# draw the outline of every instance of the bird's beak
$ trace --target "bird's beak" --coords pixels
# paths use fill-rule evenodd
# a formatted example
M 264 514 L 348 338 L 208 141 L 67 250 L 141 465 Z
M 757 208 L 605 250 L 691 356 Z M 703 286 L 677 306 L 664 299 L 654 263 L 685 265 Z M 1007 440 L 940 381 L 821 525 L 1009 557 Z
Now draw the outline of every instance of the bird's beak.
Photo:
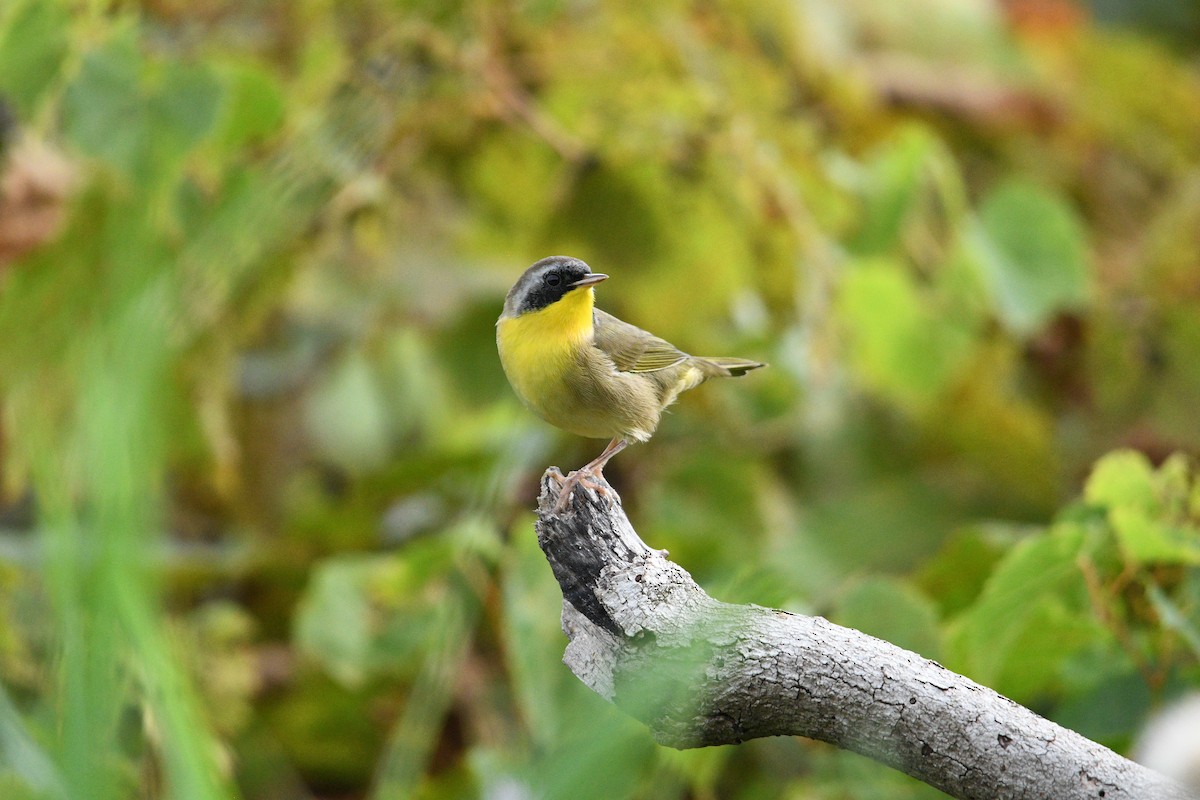
M 591 273 L 568 285 L 572 288 L 578 288 L 592 286 L 608 279 L 609 275 L 601 273 Z

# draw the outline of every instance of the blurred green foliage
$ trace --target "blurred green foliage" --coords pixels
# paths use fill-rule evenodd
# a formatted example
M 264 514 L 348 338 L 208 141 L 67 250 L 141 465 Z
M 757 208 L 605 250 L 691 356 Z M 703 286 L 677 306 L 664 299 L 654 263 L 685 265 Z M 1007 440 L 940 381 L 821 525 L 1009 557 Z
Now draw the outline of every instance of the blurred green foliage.
M 549 253 L 575 254 L 611 275 L 600 304 L 694 352 L 764 358 L 773 368 L 687 395 L 650 443 L 620 455 L 608 472 L 646 541 L 665 548 L 717 597 L 819 613 L 935 658 L 1090 736 L 1122 749 L 1149 708 L 1200 679 L 1200 430 L 1194 423 L 1200 396 L 1200 84 L 1193 40 L 1153 39 L 1159 5 L 1095 2 L 1099 23 L 1075 3 L 877 2 L 303 2 L 13 0 L 0 6 L 0 93 L 29 138 L 53 144 L 70 162 L 76 181 L 61 231 L 0 269 L 0 795 L 17 798 L 936 797 L 938 793 L 859 757 L 795 739 L 684 753 L 656 747 L 643 729 L 589 693 L 561 666 L 560 595 L 533 538 L 530 509 L 542 469 L 586 461 L 601 445 L 555 434 L 518 407 L 495 360 L 493 325 L 507 288 L 526 265 Z

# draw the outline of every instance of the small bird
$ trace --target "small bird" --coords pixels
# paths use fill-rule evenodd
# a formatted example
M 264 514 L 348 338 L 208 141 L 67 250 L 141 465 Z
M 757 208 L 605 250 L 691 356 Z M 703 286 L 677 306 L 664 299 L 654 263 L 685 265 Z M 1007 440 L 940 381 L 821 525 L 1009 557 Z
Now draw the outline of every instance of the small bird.
M 647 441 L 654 432 L 664 409 L 676 400 L 679 394 L 715 377 L 740 376 L 766 364 L 738 358 L 705 358 L 688 355 L 668 342 L 594 307 L 594 287 L 609 275 L 593 272 L 585 261 L 565 256 L 550 256 L 531 265 L 508 292 L 497 326 L 497 345 L 504 372 L 522 402 L 546 422 L 583 437 L 612 439 L 597 458 L 566 477 L 555 511 L 561 511 L 579 482 L 603 492 L 604 488 L 588 480 L 601 478 L 604 465 L 632 441 Z

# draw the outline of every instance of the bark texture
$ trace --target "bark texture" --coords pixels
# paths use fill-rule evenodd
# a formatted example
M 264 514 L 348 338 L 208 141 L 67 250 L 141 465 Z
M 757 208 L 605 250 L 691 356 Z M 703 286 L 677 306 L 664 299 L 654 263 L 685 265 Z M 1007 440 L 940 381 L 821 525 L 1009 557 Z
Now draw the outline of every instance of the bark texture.
M 563 591 L 563 628 L 569 639 L 563 661 L 585 684 L 647 725 L 658 742 L 677 748 L 732 744 L 763 736 L 797 735 L 825 741 L 876 759 L 963 800 L 1047 799 L 1194 800 L 1196 796 L 1170 780 L 1046 719 L 937 663 L 873 637 L 824 620 L 751 605 L 730 605 L 711 598 L 663 551 L 650 550 L 635 532 L 611 487 L 604 495 L 579 487 L 562 513 L 554 514 L 561 476 L 553 467 L 543 476 L 537 523 L 538 540 Z

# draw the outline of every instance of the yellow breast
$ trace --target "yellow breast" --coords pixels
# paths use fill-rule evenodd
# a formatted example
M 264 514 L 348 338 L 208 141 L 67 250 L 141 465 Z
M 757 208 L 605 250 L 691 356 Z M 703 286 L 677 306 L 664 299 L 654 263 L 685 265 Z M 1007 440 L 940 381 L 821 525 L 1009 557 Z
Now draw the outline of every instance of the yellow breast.
M 553 424 L 560 424 L 558 411 L 566 400 L 564 383 L 571 371 L 579 369 L 579 349 L 589 344 L 593 336 L 594 289 L 589 288 L 574 291 L 546 307 L 517 316 L 501 318 L 497 326 L 497 343 L 502 365 L 510 383 L 526 405 Z

